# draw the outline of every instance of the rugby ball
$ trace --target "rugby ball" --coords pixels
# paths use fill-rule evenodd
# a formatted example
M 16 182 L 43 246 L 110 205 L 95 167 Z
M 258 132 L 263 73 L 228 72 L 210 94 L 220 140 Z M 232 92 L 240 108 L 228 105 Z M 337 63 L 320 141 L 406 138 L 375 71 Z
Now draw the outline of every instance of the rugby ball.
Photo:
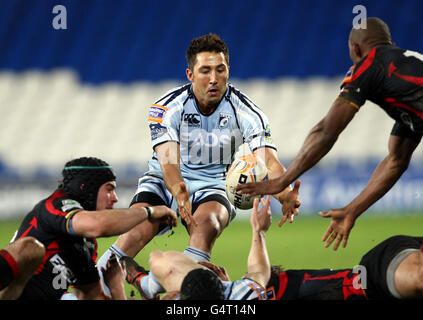
M 234 188 L 240 184 L 255 182 L 263 180 L 267 180 L 267 169 L 264 163 L 252 154 L 248 154 L 235 159 L 229 168 L 226 179 L 226 193 L 231 203 L 237 208 L 244 210 L 251 209 L 253 206 L 253 202 L 255 198 L 260 198 L 260 195 L 249 198 L 244 194 L 237 194 Z

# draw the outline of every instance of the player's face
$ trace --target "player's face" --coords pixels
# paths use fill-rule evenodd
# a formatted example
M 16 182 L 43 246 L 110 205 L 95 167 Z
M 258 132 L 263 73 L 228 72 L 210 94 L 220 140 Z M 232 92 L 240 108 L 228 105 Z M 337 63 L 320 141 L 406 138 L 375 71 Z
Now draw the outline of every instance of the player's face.
M 99 210 L 109 209 L 113 209 L 114 204 L 118 201 L 118 198 L 115 191 L 116 187 L 116 182 L 114 181 L 111 181 L 104 183 L 99 189 L 97 197 L 97 204 L 96 209 Z
M 188 79 L 192 82 L 194 95 L 195 95 L 200 105 L 199 108 L 205 109 L 201 111 L 207 113 L 208 111 L 212 112 L 209 107 L 216 107 L 225 93 L 229 74 L 229 68 L 224 55 L 222 52 L 218 53 L 214 52 L 202 52 L 197 54 L 196 58 L 196 62 L 193 68 L 193 70 L 187 69 L 186 72 Z

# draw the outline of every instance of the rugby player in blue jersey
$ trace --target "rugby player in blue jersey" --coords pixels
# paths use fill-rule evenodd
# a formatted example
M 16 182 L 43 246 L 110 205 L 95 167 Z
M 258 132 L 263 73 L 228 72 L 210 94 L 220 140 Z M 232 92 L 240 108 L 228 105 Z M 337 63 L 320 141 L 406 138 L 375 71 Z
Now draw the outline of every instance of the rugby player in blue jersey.
M 228 82 L 229 72 L 229 55 L 227 46 L 221 38 L 213 33 L 192 40 L 186 54 L 188 67 L 186 73 L 189 83 L 169 91 L 157 100 L 150 108 L 148 122 L 151 133 L 153 156 L 149 163 L 149 170 L 139 180 L 138 188 L 130 206 L 163 205 L 178 210 L 190 236 L 185 253 L 198 261 L 209 261 L 213 245 L 216 239 L 235 216 L 235 210 L 227 198 L 225 191 L 225 176 L 237 150 L 243 143 L 248 144 L 250 150 L 265 162 L 270 180 L 279 176 L 286 170 L 277 158 L 276 147 L 271 136 L 269 122 L 265 114 L 245 95 Z M 139 225 L 119 238 L 100 260 L 100 266 L 108 257 L 113 251 L 118 257 L 127 256 L 134 257 L 153 237 L 168 230 L 169 226 L 154 222 L 147 222 Z M 281 204 L 284 216 L 282 223 L 288 219 L 292 222 L 293 214 L 298 214 L 299 201 L 298 196 L 299 181 L 293 189 L 289 186 L 274 196 Z M 150 292 L 154 282 L 144 280 L 145 298 L 151 298 Z

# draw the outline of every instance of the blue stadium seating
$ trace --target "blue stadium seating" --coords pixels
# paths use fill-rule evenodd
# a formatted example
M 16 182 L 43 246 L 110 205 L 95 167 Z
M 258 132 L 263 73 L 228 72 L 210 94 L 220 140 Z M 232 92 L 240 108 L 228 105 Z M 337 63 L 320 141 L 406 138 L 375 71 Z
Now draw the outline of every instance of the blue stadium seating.
M 210 32 L 218 33 L 230 46 L 232 77 L 241 79 L 254 78 L 276 79 L 282 77 L 336 76 L 344 73 L 350 65 L 346 41 L 354 15 L 351 8 L 358 3 L 346 1 L 322 0 L 318 1 L 304 0 L 289 1 L 271 0 L 256 1 L 248 0 L 221 0 L 209 1 L 187 0 L 181 1 L 159 0 L 155 1 L 135 0 L 76 0 L 68 1 L 48 0 L 38 1 L 16 0 L 0 1 L 0 70 L 23 71 L 29 69 L 49 70 L 53 68 L 66 67 L 77 71 L 82 82 L 96 84 L 107 82 L 160 81 L 164 79 L 184 79 L 185 60 L 184 51 L 192 38 Z M 422 26 L 420 16 L 423 11 L 423 2 L 419 0 L 408 0 L 400 3 L 392 1 L 360 1 L 366 6 L 368 16 L 379 16 L 390 25 L 394 39 L 399 46 L 419 51 L 423 50 Z M 51 26 L 54 15 L 51 8 L 61 3 L 67 8 L 67 30 L 56 30 Z

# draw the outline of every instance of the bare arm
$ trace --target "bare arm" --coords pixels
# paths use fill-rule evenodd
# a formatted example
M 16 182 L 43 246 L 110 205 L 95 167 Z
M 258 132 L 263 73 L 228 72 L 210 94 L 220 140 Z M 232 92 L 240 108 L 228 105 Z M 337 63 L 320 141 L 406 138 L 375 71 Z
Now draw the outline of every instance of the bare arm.
M 400 137 L 391 135 L 389 141 L 389 154 L 378 166 L 373 173 L 366 187 L 348 206 L 352 208 L 352 213 L 357 217 L 388 192 L 406 170 L 410 162 L 413 153 L 418 144 L 418 143 L 410 139 Z
M 75 286 L 73 288 L 73 292 L 79 301 L 80 300 L 128 300 L 125 294 L 124 285 L 124 280 L 126 275 L 124 270 L 125 266 L 124 262 L 120 263 L 117 259 L 115 255 L 112 255 L 108 261 L 106 268 L 102 268 L 101 273 L 102 271 L 106 284 L 110 288 L 111 296 L 110 296 L 105 293 L 100 280 L 93 283 Z
M 193 222 L 195 223 L 191 213 L 191 204 L 189 200 L 189 194 L 180 170 L 180 151 L 179 144 L 175 142 L 166 142 L 156 147 L 155 149 L 161 168 L 164 182 L 167 188 L 178 203 L 179 213 L 189 226 Z
M 75 234 L 81 236 L 90 238 L 105 237 L 122 234 L 128 231 L 141 222 L 148 218 L 147 211 L 145 208 L 137 206 L 133 206 L 128 209 L 108 209 L 96 211 L 89 211 L 83 210 L 77 213 L 72 217 L 71 226 Z M 174 211 L 164 206 L 156 206 L 154 207 L 149 207 L 153 209 L 151 217 L 154 219 L 158 219 L 167 218 L 172 220 L 176 226 L 177 221 L 177 217 Z
M 408 166 L 412 155 L 418 143 L 410 139 L 397 136 L 391 135 L 389 142 L 389 154 L 378 166 L 373 173 L 367 185 L 363 191 L 345 207 L 340 209 L 333 209 L 325 213 L 320 213 L 321 217 L 332 218 L 332 221 L 324 235 L 322 241 L 327 241 L 325 245 L 327 247 L 336 239 L 333 249 L 336 250 L 342 241 L 342 247 L 346 247 L 350 231 L 354 225 L 356 219 L 366 210 L 388 192 L 399 179 Z
M 235 188 L 241 193 L 245 193 L 251 196 L 259 194 L 276 194 L 283 190 L 305 172 L 314 166 L 322 158 L 329 152 L 335 143 L 339 135 L 345 128 L 353 118 L 357 109 L 344 99 L 338 98 L 334 102 L 331 108 L 325 117 L 318 123 L 314 126 L 306 138 L 298 154 L 285 173 L 278 178 L 253 184 L 247 184 L 239 185 Z
M 273 195 L 282 205 L 283 218 L 282 218 L 278 226 L 282 226 L 287 219 L 291 222 L 293 222 L 293 214 L 298 215 L 298 207 L 302 204 L 299 200 L 298 194 L 300 183 L 298 180 L 294 189 L 289 185 L 283 190 L 280 193 Z M 268 175 L 269 179 L 274 179 L 280 177 L 286 170 L 284 166 L 280 162 L 277 157 L 277 153 L 274 149 L 265 147 L 266 148 L 261 148 L 254 151 L 255 155 L 264 162 L 268 171 Z
M 268 196 L 266 200 L 262 200 L 263 204 L 263 208 L 258 212 L 259 200 L 255 199 L 250 221 L 252 228 L 252 240 L 251 247 L 248 259 L 248 269 L 247 273 L 244 277 L 255 281 L 265 288 L 270 277 L 270 264 L 266 244 L 266 232 L 271 225 L 270 200 Z
M 125 294 L 124 283 L 126 274 L 125 271 L 125 261 L 118 261 L 117 257 L 113 253 L 107 263 L 106 268 L 102 268 L 101 271 L 103 274 L 104 280 L 106 284 L 110 290 L 111 298 L 114 300 L 128 300 Z
M 287 170 L 280 162 L 277 157 L 277 154 L 275 150 L 270 148 L 265 147 L 254 150 L 254 154 L 258 158 L 262 160 L 266 167 L 268 171 L 268 179 L 274 179 L 279 177 Z M 285 189 L 278 193 L 273 195 L 275 199 L 282 203 L 286 196 L 292 189 L 289 184 Z

